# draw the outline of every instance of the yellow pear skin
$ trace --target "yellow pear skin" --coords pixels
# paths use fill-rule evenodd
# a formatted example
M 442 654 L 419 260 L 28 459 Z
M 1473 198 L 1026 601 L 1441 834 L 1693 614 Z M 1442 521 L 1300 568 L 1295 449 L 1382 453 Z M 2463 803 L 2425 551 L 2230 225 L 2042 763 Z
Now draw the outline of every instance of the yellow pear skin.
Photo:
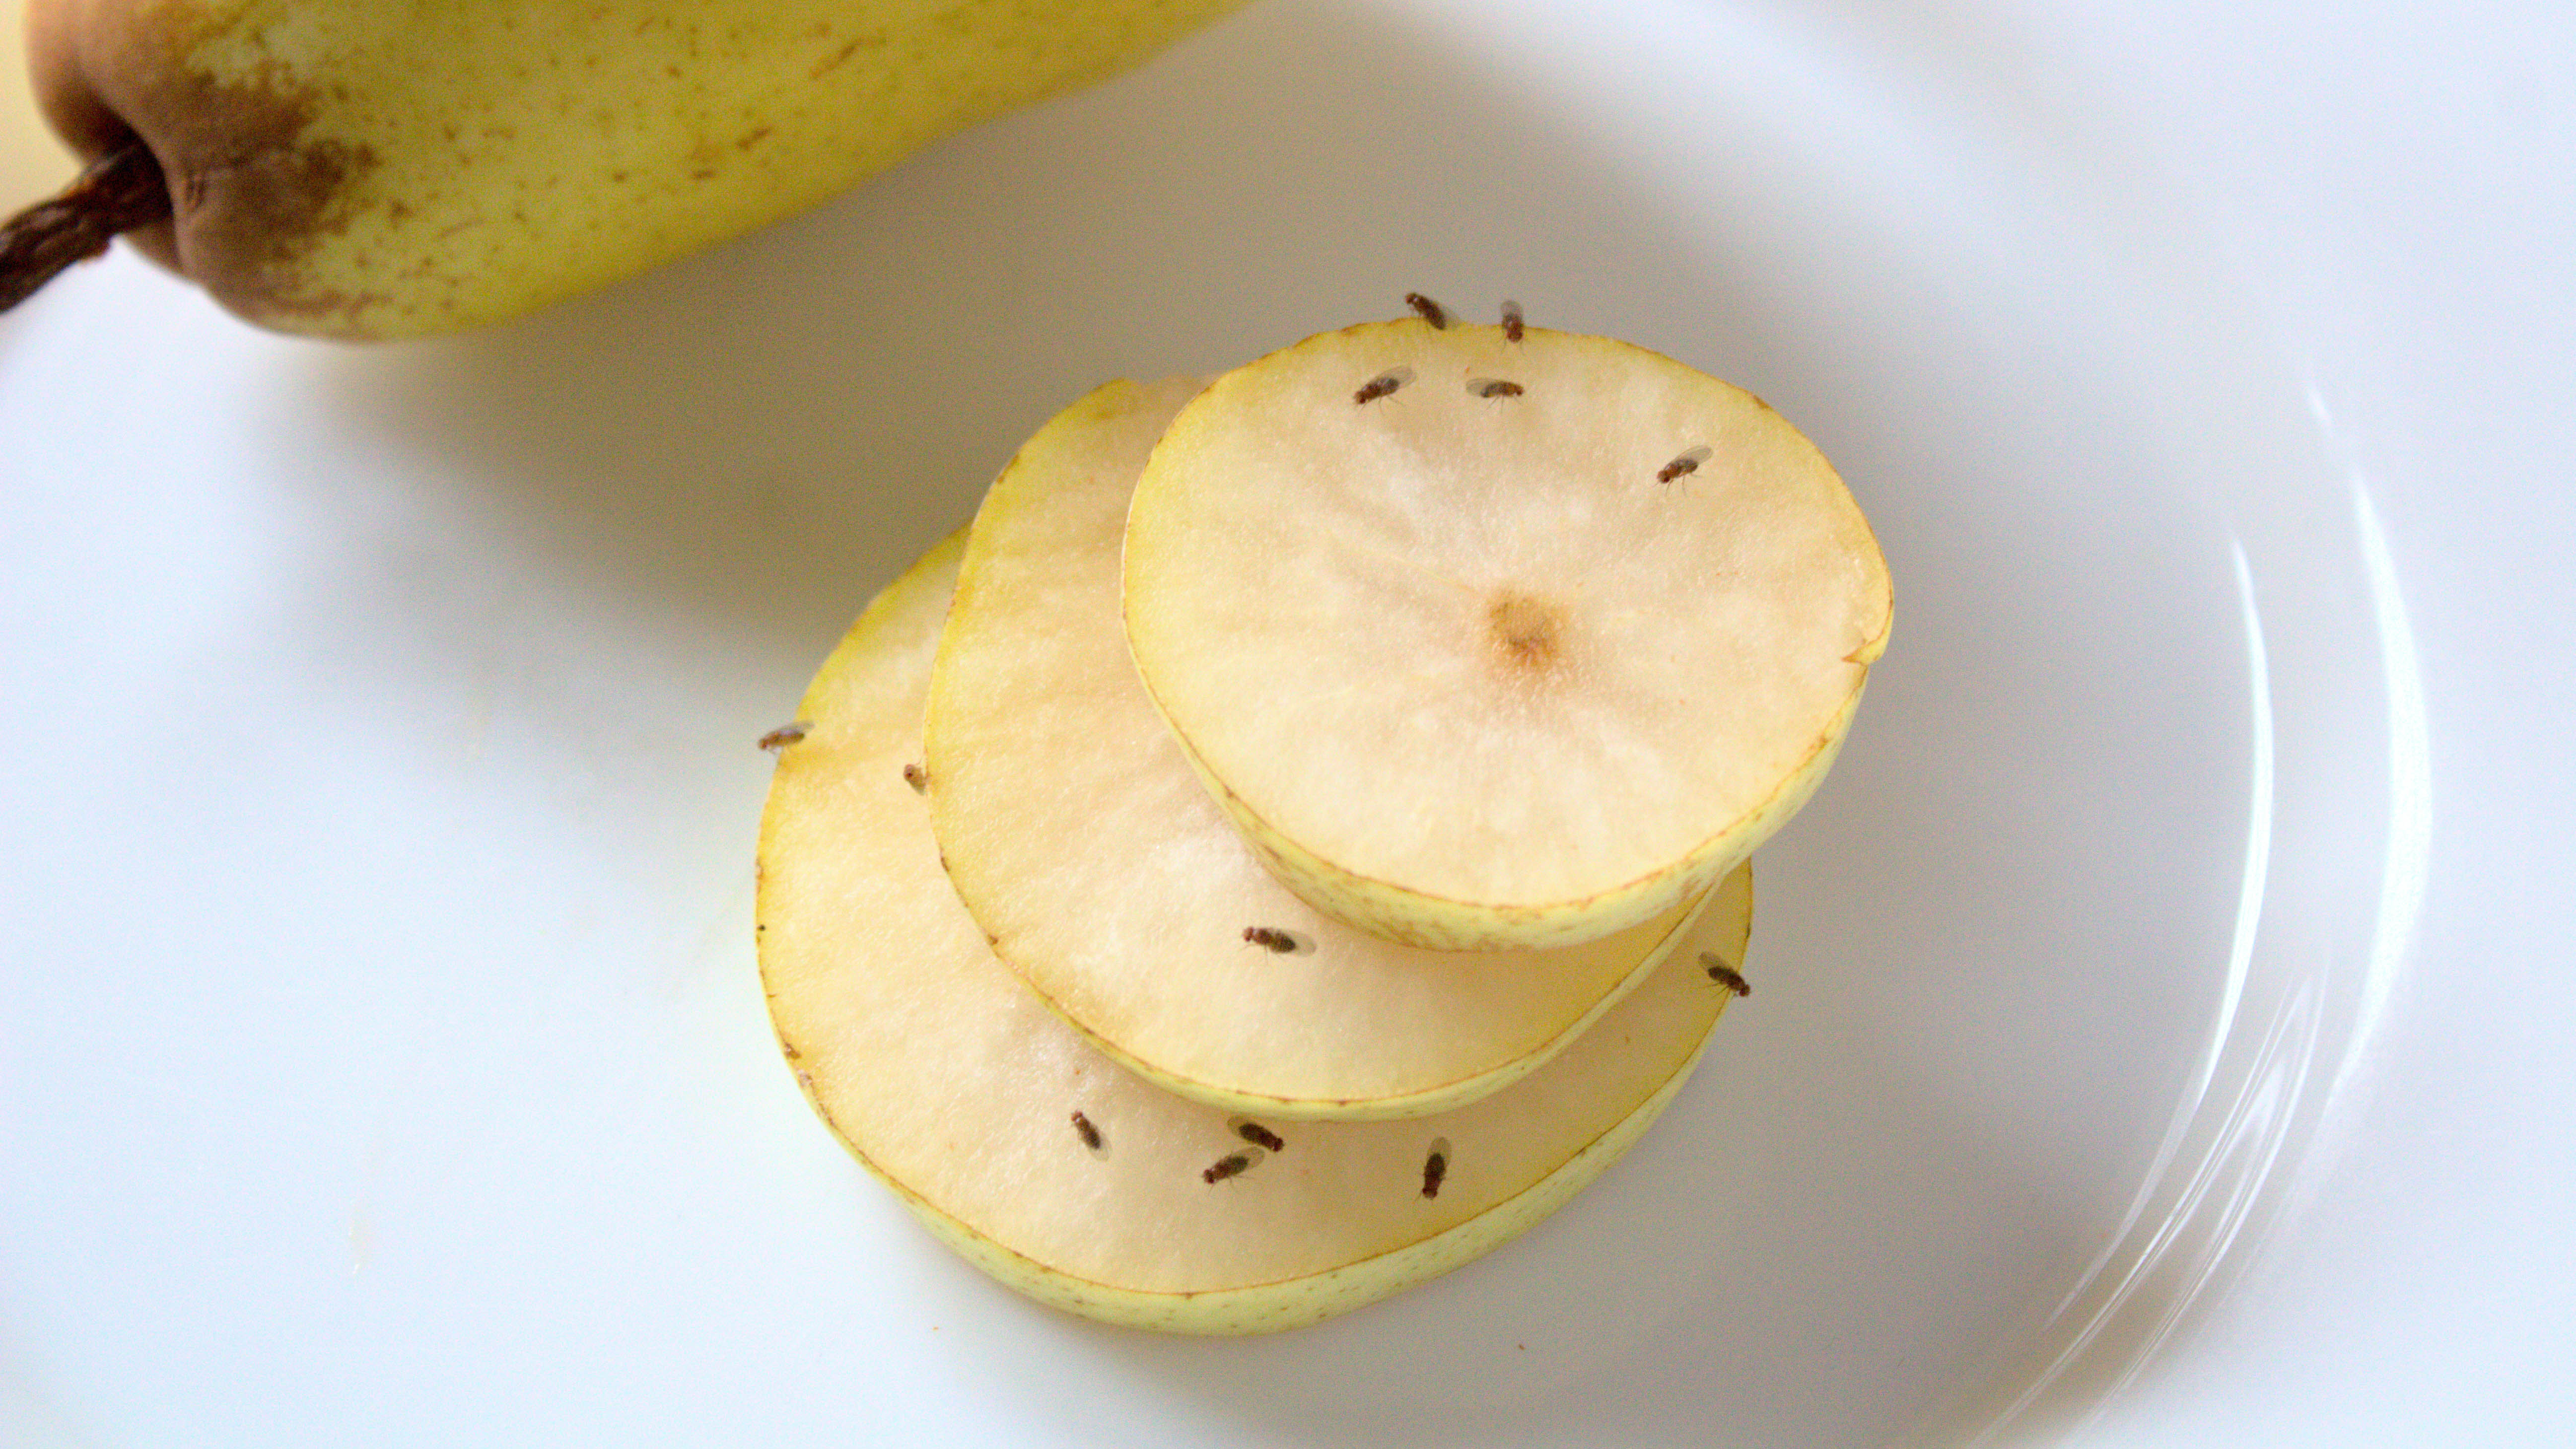
M 29 0 L 28 33 L 33 80 L 49 121 L 87 158 L 141 140 L 157 158 L 170 190 L 172 219 L 128 235 L 244 318 L 281 331 L 358 340 L 438 334 L 498 321 L 679 257 L 815 204 L 943 135 L 1011 108 L 1106 77 L 1243 3 L 1239 0 L 223 0 Z

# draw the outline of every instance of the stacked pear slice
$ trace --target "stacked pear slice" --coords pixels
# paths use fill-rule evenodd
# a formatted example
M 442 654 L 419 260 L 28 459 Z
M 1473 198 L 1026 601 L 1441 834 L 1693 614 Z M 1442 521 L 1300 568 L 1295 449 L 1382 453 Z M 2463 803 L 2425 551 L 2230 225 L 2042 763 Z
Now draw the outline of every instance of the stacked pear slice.
M 1821 711 L 1805 755 L 1756 740 L 1783 778 L 1720 802 L 1722 844 L 1706 847 L 1707 801 L 1654 797 L 1634 770 L 1607 789 L 1657 843 L 1699 833 L 1647 908 L 1577 911 L 1405 876 L 1402 916 L 1454 924 L 1395 933 L 1343 884 L 1381 866 L 1340 823 L 1308 840 L 1286 832 L 1348 816 L 1351 794 L 1410 789 L 1410 811 L 1444 814 L 1471 849 L 1580 854 L 1580 833 L 1505 836 L 1476 792 L 1504 788 L 1491 739 L 1454 740 L 1482 773 L 1437 750 L 1338 785 L 1287 770 L 1294 809 L 1249 809 L 1204 738 L 1227 730 L 1173 708 L 1195 669 L 1227 672 L 1225 637 L 1277 663 L 1285 629 L 1247 598 L 1210 589 L 1199 552 L 1240 558 L 1239 540 L 1171 511 L 1170 498 L 1219 478 L 1248 492 L 1266 486 L 1206 441 L 1241 434 L 1303 381 L 1330 384 L 1346 409 L 1406 401 L 1403 386 L 1356 401 L 1382 373 L 1495 372 L 1494 345 L 1525 347 L 1521 398 L 1557 385 L 1595 398 L 1497 453 L 1453 422 L 1415 420 L 1399 445 L 1299 404 L 1279 410 L 1289 445 L 1264 460 L 1288 505 L 1224 504 L 1267 530 L 1308 512 L 1333 536 L 1281 546 L 1315 567 L 1263 573 L 1279 615 L 1336 630 L 1245 701 L 1318 731 L 1353 731 L 1395 748 L 1429 694 L 1389 636 L 1427 637 L 1388 597 L 1379 553 L 1420 539 L 1364 524 L 1368 504 L 1321 501 L 1320 473 L 1353 498 L 1373 468 L 1426 528 L 1444 501 L 1423 483 L 1516 458 L 1513 487 L 1565 490 L 1548 469 L 1617 468 L 1670 433 L 1701 440 L 1702 491 L 1812 488 L 1807 458 L 1757 430 L 1751 440 L 1671 402 L 1679 367 L 1609 343 L 1526 332 L 1508 344 L 1408 321 L 1347 355 L 1308 342 L 1218 381 L 1104 386 L 1040 429 L 995 482 L 969 532 L 937 547 L 872 605 L 821 669 L 782 752 L 760 838 L 759 956 L 775 1025 L 798 1080 L 825 1121 L 945 1242 L 1006 1283 L 1050 1304 L 1109 1321 L 1190 1333 L 1292 1328 L 1370 1302 L 1483 1253 L 1554 1210 L 1631 1146 L 1683 1082 L 1741 977 L 1751 914 L 1745 816 L 1813 788 L 1885 632 L 1885 609 L 1835 596 L 1798 621 L 1797 678 L 1768 687 Z M 1577 682 L 1520 679 L 1521 712 L 1470 699 L 1444 722 L 1544 750 L 1578 718 L 1615 732 L 1597 755 L 1622 761 L 1660 738 L 1621 712 L 1659 718 L 1666 703 L 1598 653 L 1620 644 L 1674 652 L 1657 680 L 1683 690 L 1696 666 L 1738 694 L 1771 640 L 1691 652 L 1706 624 L 1601 623 L 1641 599 L 1638 523 L 1603 505 L 1623 554 L 1588 576 L 1579 539 L 1524 549 L 1547 565 L 1517 573 L 1424 546 L 1421 571 L 1563 603 L 1553 637 L 1581 658 Z M 1738 508 L 1771 536 L 1728 540 L 1713 571 L 1750 591 L 1817 584 L 1811 498 Z M 1522 862 L 1490 873 L 1582 898 L 1599 862 Z M 1492 501 L 1451 521 L 1507 555 Z M 1144 670 L 1139 619 L 1151 618 L 1178 686 Z M 1580 751 L 1522 757 L 1525 771 L 1594 770 Z M 1493 941 L 1494 918 L 1546 920 L 1534 939 Z M 1666 602 L 1683 615 L 1706 605 L 1705 568 Z M 1219 624 L 1193 632 L 1174 599 L 1205 598 Z M 1706 710 L 1721 733 L 1777 703 Z M 1664 771 L 1673 790 L 1708 788 L 1686 763 Z M 1561 500 L 1532 514 L 1560 532 L 1575 509 Z M 1845 677 L 1802 656 L 1826 648 L 1855 674 Z M 1368 752 L 1319 740 L 1313 750 L 1344 762 Z M 1474 667 L 1432 658 L 1457 685 Z
M 1815 447 L 1756 396 L 1630 344 L 1518 326 L 1476 327 L 1404 319 L 1318 336 L 1220 378 L 1173 423 L 1136 490 L 1125 546 L 1125 613 L 1136 666 L 1183 747 L 1272 870 L 1321 910 L 1393 938 L 1444 948 L 1538 945 L 1590 937 L 1653 916 L 1703 891 L 1795 813 L 1828 769 L 1887 636 L 1893 606 L 1885 564 L 1860 509 Z
M 1520 1076 L 1562 1047 L 1665 956 L 1688 923 L 1691 902 L 1598 940 L 1540 951 L 1482 952 L 1471 959 L 1382 940 L 1317 911 L 1275 881 L 1200 782 L 1133 671 L 1120 621 L 1122 539 L 1130 495 L 1166 425 L 1199 387 L 1182 379 L 1145 388 L 1119 382 L 1098 390 L 1039 431 L 994 483 L 976 517 L 930 686 L 925 745 L 931 819 L 957 893 L 1002 956 L 1043 999 L 1125 1066 L 1176 1092 L 1243 1111 L 1298 1118 L 1415 1116 L 1471 1101 Z

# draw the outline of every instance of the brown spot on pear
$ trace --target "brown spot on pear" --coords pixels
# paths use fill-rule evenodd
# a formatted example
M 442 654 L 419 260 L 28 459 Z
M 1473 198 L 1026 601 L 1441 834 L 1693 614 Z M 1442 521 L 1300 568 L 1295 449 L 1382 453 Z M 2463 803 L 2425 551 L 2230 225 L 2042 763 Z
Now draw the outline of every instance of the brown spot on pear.
M 193 0 L 116 4 L 31 0 L 27 12 L 31 78 L 45 117 L 83 159 L 91 161 L 139 138 L 148 144 L 166 176 L 172 217 L 126 234 L 143 253 L 195 280 L 237 313 L 296 332 L 339 333 L 365 299 L 308 286 L 300 265 L 318 242 L 349 224 L 351 184 L 379 163 L 371 146 L 311 134 L 329 92 L 273 60 L 251 62 L 231 78 L 218 77 L 205 55 L 212 44 L 238 27 L 244 6 Z

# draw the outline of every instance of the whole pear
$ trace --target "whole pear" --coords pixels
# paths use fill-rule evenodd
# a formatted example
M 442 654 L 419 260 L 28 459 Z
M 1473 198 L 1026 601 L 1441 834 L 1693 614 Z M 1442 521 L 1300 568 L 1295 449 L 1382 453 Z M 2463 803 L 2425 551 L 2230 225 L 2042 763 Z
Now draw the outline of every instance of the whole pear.
M 51 124 L 89 159 L 144 145 L 167 185 L 169 217 L 127 235 L 249 321 L 292 333 L 363 339 L 429 335 L 494 322 L 683 255 L 812 205 L 947 133 L 1044 96 L 1103 78 L 1241 4 L 1243 0 L 217 0 L 28 0 L 28 37 L 35 90 Z

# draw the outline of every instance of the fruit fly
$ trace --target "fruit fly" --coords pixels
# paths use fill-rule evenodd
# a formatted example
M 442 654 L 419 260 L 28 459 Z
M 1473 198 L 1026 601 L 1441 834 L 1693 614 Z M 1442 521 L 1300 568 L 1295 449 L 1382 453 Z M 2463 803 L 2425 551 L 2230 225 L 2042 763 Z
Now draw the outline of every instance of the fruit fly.
M 1694 472 L 1711 457 L 1711 450 L 1703 445 L 1690 449 L 1679 455 L 1659 470 L 1656 476 L 1659 483 L 1668 483 Z
M 1203 1182 L 1213 1184 L 1242 1175 L 1260 1162 L 1266 1154 L 1261 1148 L 1255 1147 L 1224 1156 L 1202 1172 Z
M 1104 1149 L 1104 1138 L 1098 1127 L 1081 1110 L 1075 1110 L 1069 1115 L 1072 1126 L 1086 1147 L 1096 1153 Z
M 1515 301 L 1506 300 L 1502 303 L 1501 312 L 1502 324 L 1506 340 L 1515 344 L 1523 340 L 1525 323 L 1521 306 Z
M 925 768 L 917 763 L 907 763 L 902 769 L 902 776 L 906 784 L 917 794 L 926 794 L 927 786 L 927 777 Z
M 1355 404 L 1365 404 L 1390 395 L 1413 378 L 1409 369 L 1399 368 L 1381 374 L 1365 384 L 1354 393 Z
M 1284 954 L 1296 951 L 1299 946 L 1298 939 L 1288 931 L 1267 926 L 1251 926 L 1244 929 L 1242 938 L 1245 942 L 1261 946 L 1275 953 Z
M 771 730 L 759 738 L 758 746 L 765 751 L 776 753 L 805 737 L 810 731 L 812 723 L 805 721 L 796 721 Z
M 1264 1125 L 1245 1117 L 1237 1117 L 1230 1120 L 1229 1124 L 1236 1134 L 1244 1140 L 1273 1153 L 1284 1150 L 1285 1141 Z
M 1710 979 L 1738 997 L 1749 997 L 1751 990 L 1749 983 L 1736 969 L 1728 965 L 1714 952 L 1701 952 L 1698 959 Z
M 1424 1199 L 1432 1199 L 1437 1197 L 1448 1171 L 1451 1148 L 1448 1138 L 1435 1138 L 1431 1144 L 1423 1166 L 1420 1194 Z
M 1448 322 L 1446 311 L 1438 303 L 1418 292 L 1408 292 L 1403 300 L 1418 315 L 1436 329 L 1445 329 Z
M 1482 398 L 1515 397 L 1523 395 L 1525 390 L 1522 385 L 1511 381 L 1495 379 L 1471 379 L 1467 385 L 1471 394 Z

